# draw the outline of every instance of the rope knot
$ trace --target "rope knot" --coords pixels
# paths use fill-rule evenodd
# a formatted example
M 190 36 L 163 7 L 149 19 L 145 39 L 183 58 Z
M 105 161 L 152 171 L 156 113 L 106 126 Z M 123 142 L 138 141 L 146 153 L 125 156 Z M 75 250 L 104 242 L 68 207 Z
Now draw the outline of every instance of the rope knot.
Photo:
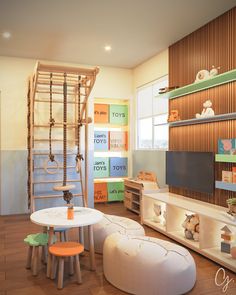
M 55 121 L 54 118 L 50 118 L 50 122 L 49 120 L 50 124 L 50 128 L 51 127 L 55 125 Z
M 83 160 L 84 160 L 83 155 L 81 154 L 77 154 L 75 159 L 76 161 L 77 162 Z
M 55 156 L 52 154 L 50 154 L 49 157 L 50 161 L 53 162 L 55 161 Z

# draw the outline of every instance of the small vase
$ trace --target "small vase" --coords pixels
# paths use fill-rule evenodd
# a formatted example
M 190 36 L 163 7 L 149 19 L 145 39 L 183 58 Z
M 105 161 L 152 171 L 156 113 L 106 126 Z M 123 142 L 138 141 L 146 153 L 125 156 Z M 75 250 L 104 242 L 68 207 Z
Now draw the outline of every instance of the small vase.
M 67 211 L 67 219 L 69 220 L 73 220 L 74 218 L 74 208 L 72 207 L 73 208 L 68 208 Z

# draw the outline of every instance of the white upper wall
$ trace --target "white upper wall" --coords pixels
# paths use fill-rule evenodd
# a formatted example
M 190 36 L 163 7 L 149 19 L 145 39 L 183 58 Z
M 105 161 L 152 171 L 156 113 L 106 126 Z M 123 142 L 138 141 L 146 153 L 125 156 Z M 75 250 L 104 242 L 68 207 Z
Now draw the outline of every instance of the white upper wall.
M 28 78 L 33 72 L 36 62 L 34 59 L 28 59 L 5 57 L 0 56 L 0 80 L 1 102 L 1 150 L 25 150 L 27 146 L 27 82 Z M 128 99 L 132 99 L 132 70 L 108 67 L 100 67 L 100 71 L 91 94 L 91 98 L 95 97 Z M 70 65 L 82 67 L 87 67 L 83 65 L 68 64 L 62 63 L 65 65 Z M 53 63 L 49 61 L 44 61 L 48 63 Z M 55 64 L 63 64 L 58 62 Z M 92 110 L 90 107 L 90 114 Z
M 161 77 L 168 74 L 168 49 L 166 49 L 148 60 L 140 65 L 133 69 L 133 86 L 134 90 L 139 87 L 144 85 Z

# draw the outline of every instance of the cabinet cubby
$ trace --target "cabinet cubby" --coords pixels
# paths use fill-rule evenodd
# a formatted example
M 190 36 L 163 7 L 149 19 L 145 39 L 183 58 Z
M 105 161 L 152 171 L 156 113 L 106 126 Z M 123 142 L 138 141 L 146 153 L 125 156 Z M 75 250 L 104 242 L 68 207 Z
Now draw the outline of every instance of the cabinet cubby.
M 161 192 L 153 194 L 143 194 L 141 202 L 141 223 L 147 225 L 195 251 L 211 259 L 225 267 L 235 272 L 236 270 L 236 260 L 229 254 L 221 252 L 221 230 L 226 224 L 232 232 L 236 239 L 236 219 L 233 217 L 227 214 L 227 208 L 225 208 L 200 201 L 195 200 L 171 193 L 164 193 Z M 190 240 L 185 237 L 182 225 L 185 219 L 185 214 L 191 214 L 195 213 L 199 215 L 200 234 L 199 241 Z M 154 202 L 162 206 L 162 210 L 166 212 L 165 217 L 165 223 L 158 223 L 154 221 L 155 214 L 153 208 Z

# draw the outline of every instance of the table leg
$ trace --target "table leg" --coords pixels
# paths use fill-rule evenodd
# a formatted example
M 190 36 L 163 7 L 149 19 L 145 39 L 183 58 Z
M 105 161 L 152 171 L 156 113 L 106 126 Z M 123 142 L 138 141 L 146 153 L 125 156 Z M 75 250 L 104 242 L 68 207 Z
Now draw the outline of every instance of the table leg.
M 47 277 L 50 278 L 51 272 L 51 255 L 48 250 L 47 270 Z M 48 246 L 52 245 L 53 241 L 54 232 L 54 228 L 52 227 L 49 228 L 49 233 Z
M 84 245 L 84 228 L 83 227 L 79 227 L 79 243 L 82 243 L 80 244 Z
M 93 231 L 93 225 L 89 225 L 88 228 L 89 244 L 90 260 L 90 268 L 91 270 L 95 270 L 96 269 L 95 260 L 94 242 Z

